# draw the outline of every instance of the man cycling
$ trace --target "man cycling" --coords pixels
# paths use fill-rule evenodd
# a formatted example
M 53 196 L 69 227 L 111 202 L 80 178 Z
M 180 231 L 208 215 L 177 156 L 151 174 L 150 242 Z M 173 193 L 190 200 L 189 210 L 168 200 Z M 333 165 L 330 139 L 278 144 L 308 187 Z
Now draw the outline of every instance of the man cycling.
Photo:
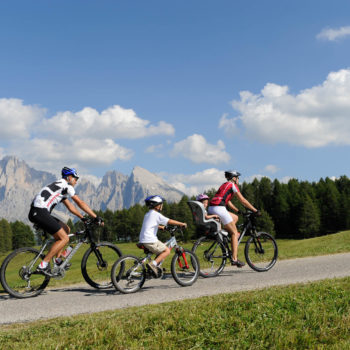
M 33 199 L 28 217 L 30 221 L 36 224 L 41 228 L 53 235 L 55 242 L 47 254 L 37 268 L 37 271 L 47 275 L 51 274 L 49 262 L 55 256 L 59 258 L 65 245 L 70 241 L 68 235 L 70 231 L 70 227 L 53 216 L 52 217 L 51 212 L 58 203 L 62 202 L 72 214 L 76 215 L 78 218 L 83 219 L 84 217 L 76 207 L 69 201 L 68 197 L 71 197 L 78 207 L 90 216 L 94 218 L 97 224 L 103 224 L 103 220 L 96 215 L 85 202 L 78 197 L 75 193 L 74 187 L 79 179 L 76 169 L 65 167 L 61 170 L 62 179 L 48 185 L 41 189 L 38 195 Z
M 251 210 L 259 215 L 260 213 L 248 200 L 244 198 L 239 189 L 238 185 L 240 173 L 233 170 L 225 171 L 225 177 L 228 181 L 222 184 L 217 192 L 210 202 L 208 210 L 209 214 L 215 214 L 219 216 L 224 227 L 231 235 L 231 244 L 233 256 L 231 262 L 233 266 L 242 267 L 246 264 L 238 259 L 238 240 L 239 234 L 237 230 L 236 224 L 238 220 L 238 216 L 227 210 L 226 206 L 232 209 L 239 214 L 239 210 L 231 201 L 232 196 L 236 196 L 243 206 Z

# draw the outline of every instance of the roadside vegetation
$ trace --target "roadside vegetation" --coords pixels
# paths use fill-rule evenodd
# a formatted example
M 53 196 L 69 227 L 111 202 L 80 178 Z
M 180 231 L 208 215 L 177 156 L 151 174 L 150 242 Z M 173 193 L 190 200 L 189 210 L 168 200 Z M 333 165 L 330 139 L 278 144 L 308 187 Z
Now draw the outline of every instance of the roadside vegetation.
M 347 278 L 326 280 L 319 282 L 282 287 L 274 287 L 266 289 L 213 296 L 149 306 L 128 308 L 114 311 L 22 324 L 0 326 L 0 349 L 71 349 L 176 349 L 180 348 L 191 349 L 350 349 L 350 277 Z

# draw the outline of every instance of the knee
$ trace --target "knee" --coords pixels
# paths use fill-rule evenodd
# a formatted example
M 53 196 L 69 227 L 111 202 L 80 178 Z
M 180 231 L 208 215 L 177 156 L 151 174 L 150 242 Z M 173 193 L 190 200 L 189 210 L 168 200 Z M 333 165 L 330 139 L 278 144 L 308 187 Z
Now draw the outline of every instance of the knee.
M 167 247 L 164 252 L 164 253 L 166 256 L 170 255 L 170 249 Z
M 66 245 L 69 241 L 69 239 L 68 235 L 65 235 L 62 240 Z

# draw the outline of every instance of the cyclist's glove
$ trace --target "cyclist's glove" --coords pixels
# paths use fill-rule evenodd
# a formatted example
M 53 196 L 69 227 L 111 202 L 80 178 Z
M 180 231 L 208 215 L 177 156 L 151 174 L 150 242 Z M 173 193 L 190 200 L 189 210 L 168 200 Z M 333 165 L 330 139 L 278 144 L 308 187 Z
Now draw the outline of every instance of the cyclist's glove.
M 83 217 L 82 219 L 81 217 L 81 221 L 85 223 L 89 220 L 88 219 L 87 217 Z
M 93 221 L 94 221 L 94 223 L 100 226 L 103 222 L 104 222 L 102 218 L 98 216 L 96 216 Z
M 262 214 L 260 210 L 258 210 L 254 213 L 256 217 L 257 215 L 258 217 L 262 215 Z

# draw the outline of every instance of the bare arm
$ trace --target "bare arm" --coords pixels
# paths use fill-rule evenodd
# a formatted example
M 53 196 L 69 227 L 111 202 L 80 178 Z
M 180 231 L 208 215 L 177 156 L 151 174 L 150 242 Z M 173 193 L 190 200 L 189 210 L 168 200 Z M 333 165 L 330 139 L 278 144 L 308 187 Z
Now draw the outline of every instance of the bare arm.
M 93 218 L 96 218 L 97 216 L 90 208 L 85 202 L 76 195 L 75 194 L 72 198 L 73 200 L 78 206 L 81 209 L 86 213 Z
M 215 215 L 205 215 L 205 219 L 209 220 L 207 219 L 213 219 L 218 220 L 219 218 L 219 216 L 214 214 Z
M 239 212 L 239 209 L 230 201 L 228 201 L 227 205 L 236 212 Z
M 67 199 L 66 199 L 62 201 L 63 203 L 67 208 L 70 212 L 81 219 L 83 218 L 83 216 L 75 206 Z
M 240 192 L 237 192 L 236 195 L 238 199 L 242 204 L 245 207 L 253 211 L 253 212 L 257 212 L 257 209 L 251 204 L 250 203 L 247 199 L 246 200 Z
M 170 225 L 174 225 L 183 227 L 187 228 L 187 223 L 183 223 L 172 219 L 169 219 L 168 224 Z

